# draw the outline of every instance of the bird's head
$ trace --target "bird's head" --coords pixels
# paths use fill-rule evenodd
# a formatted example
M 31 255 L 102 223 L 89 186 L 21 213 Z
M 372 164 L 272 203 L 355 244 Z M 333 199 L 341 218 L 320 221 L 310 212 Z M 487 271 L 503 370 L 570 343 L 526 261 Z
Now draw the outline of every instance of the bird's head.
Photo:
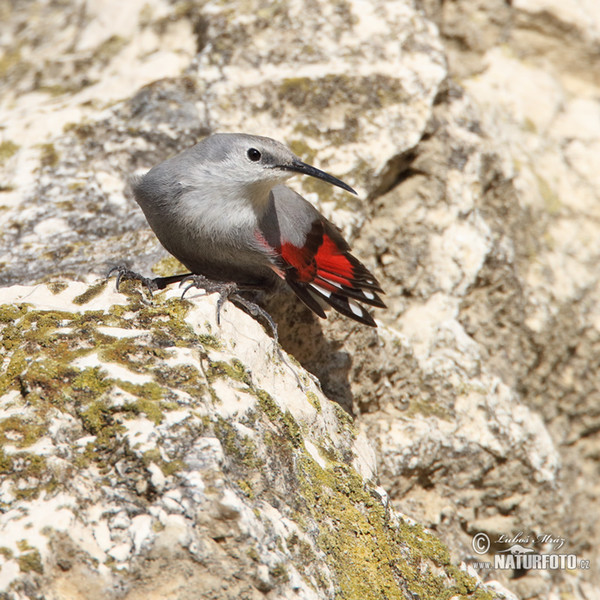
M 281 183 L 295 174 L 304 174 L 317 178 L 355 194 L 352 188 L 339 179 L 329 174 L 303 162 L 286 146 L 270 138 L 244 134 L 235 133 L 231 134 L 215 134 L 206 138 L 193 148 L 198 167 L 206 178 L 211 178 L 228 187 L 237 186 L 242 190 L 269 191 L 274 186 Z

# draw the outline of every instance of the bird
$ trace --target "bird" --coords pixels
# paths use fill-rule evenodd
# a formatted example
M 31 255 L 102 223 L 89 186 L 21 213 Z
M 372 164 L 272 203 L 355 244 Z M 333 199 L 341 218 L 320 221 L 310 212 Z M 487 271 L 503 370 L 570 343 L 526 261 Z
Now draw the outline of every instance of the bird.
M 217 316 L 225 299 L 234 297 L 255 315 L 266 313 L 239 294 L 255 290 L 274 291 L 284 282 L 308 308 L 321 318 L 327 317 L 323 308 L 328 305 L 343 315 L 369 326 L 376 327 L 376 321 L 363 305 L 386 308 L 380 296 L 384 292 L 374 275 L 353 255 L 340 230 L 299 194 L 283 183 L 295 174 L 302 174 L 316 178 L 355 194 L 351 187 L 339 179 L 304 162 L 282 143 L 268 137 L 239 133 L 214 133 L 191 147 L 155 166 L 144 175 L 131 178 L 133 195 L 162 246 L 188 269 L 189 273 L 149 279 L 121 266 L 110 271 L 117 271 L 117 290 L 121 279 L 139 279 L 152 291 L 176 282 L 191 282 L 189 286 L 220 293 Z

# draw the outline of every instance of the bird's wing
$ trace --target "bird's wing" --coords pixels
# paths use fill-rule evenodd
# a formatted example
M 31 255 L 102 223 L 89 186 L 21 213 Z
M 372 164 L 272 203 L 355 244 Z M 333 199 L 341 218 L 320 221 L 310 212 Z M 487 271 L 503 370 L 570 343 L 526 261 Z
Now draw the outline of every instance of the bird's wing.
M 317 211 L 310 203 L 287 187 L 277 186 L 272 193 L 273 201 L 269 217 L 261 223 L 261 231 L 269 245 L 274 248 L 281 274 L 292 289 L 307 306 L 321 317 L 326 316 L 318 299 L 323 300 L 339 312 L 357 321 L 375 327 L 374 319 L 360 303 L 378 307 L 386 307 L 377 293 L 384 293 L 377 280 L 362 263 L 351 254 L 347 243 L 338 230 Z

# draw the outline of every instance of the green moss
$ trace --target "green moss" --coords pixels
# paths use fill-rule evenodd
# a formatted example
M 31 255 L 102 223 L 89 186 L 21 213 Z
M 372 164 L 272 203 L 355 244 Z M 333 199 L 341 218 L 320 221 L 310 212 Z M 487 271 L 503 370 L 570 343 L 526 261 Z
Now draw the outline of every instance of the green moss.
M 91 138 L 95 135 L 95 131 L 93 125 L 84 121 L 79 123 L 68 123 L 63 126 L 63 133 L 74 133 L 81 141 L 85 141 Z
M 96 399 L 112 387 L 112 380 L 108 378 L 105 372 L 99 367 L 91 367 L 83 370 L 73 377 L 71 384 L 71 390 L 81 393 L 76 395 L 79 400 L 85 402 Z
M 303 438 L 301 430 L 297 422 L 289 411 L 285 411 L 282 418 L 281 422 L 284 428 L 286 437 L 291 443 L 295 448 L 297 448 L 303 445 Z
M 269 573 L 273 579 L 277 580 L 278 584 L 282 584 L 289 581 L 289 576 L 286 568 L 283 563 L 279 563 L 270 569 Z
M 0 323 L 4 324 L 8 324 L 12 323 L 16 320 L 19 319 L 29 311 L 29 306 L 22 304 L 20 305 L 4 305 L 0 306 Z
M 218 350 L 222 349 L 222 345 L 216 337 L 212 335 L 206 334 L 197 334 L 198 340 L 202 345 L 202 346 L 213 349 Z
M 154 373 L 157 383 L 167 388 L 176 388 L 187 393 L 193 398 L 202 399 L 206 394 L 206 386 L 201 372 L 192 365 L 187 364 L 185 365 L 179 365 L 172 367 L 164 367 Z
M 0 79 L 4 79 L 10 71 L 21 63 L 22 56 L 21 55 L 21 50 L 17 47 L 7 47 L 0 58 Z
M 143 413 L 151 421 L 158 425 L 162 422 L 164 415 L 163 407 L 159 401 L 164 396 L 165 392 L 161 387 L 151 382 L 138 386 L 132 384 L 126 385 L 126 382 L 119 382 L 119 387 L 129 387 L 127 391 L 136 390 L 139 397 L 136 401 L 125 404 L 123 410 L 128 411 L 135 415 Z
M 272 422 L 277 422 L 281 420 L 283 416 L 283 413 L 279 406 L 267 392 L 263 390 L 257 390 L 256 395 L 258 399 L 260 407 L 264 413 L 269 419 Z
M 327 183 L 319 179 L 313 178 L 304 178 L 302 181 L 303 190 L 307 193 L 312 193 L 317 195 L 320 200 L 325 202 L 332 201 L 333 199 L 338 193 L 334 187 Z
M 159 277 L 165 277 L 188 272 L 190 271 L 184 266 L 173 256 L 169 256 L 162 259 L 152 267 L 152 272 Z
M 379 110 L 391 105 L 399 104 L 405 101 L 406 95 L 398 78 L 377 74 L 352 77 L 341 74 L 329 74 L 322 77 L 307 78 L 303 77 L 284 79 L 278 90 L 278 99 L 283 102 L 288 102 L 294 106 L 310 113 L 314 110 L 321 111 L 333 106 L 337 107 L 349 105 L 361 114 L 365 110 Z
M 12 550 L 10 548 L 3 546 L 4 547 L 0 547 L 0 556 L 3 556 L 5 560 L 9 560 L 13 558 L 14 554 Z
M 322 437 L 318 446 L 319 452 L 321 456 L 325 458 L 332 463 L 343 462 L 343 454 L 340 449 L 333 444 L 329 438 Z
M 0 142 L 0 164 L 2 164 L 7 160 L 13 156 L 18 150 L 19 146 L 13 142 L 9 140 L 4 141 Z
M 77 371 L 67 363 L 63 362 L 57 358 L 51 357 L 46 357 L 42 355 L 38 359 L 31 362 L 26 372 L 20 376 L 21 385 L 30 392 L 35 392 L 35 394 L 43 400 L 61 408 L 64 404 L 65 398 L 66 384 L 73 376 Z
M 12 470 L 10 477 L 15 484 L 13 493 L 17 499 L 29 499 L 36 498 L 42 491 L 53 492 L 56 488 L 57 482 L 52 471 L 48 469 L 48 465 L 45 457 L 36 454 L 25 452 L 20 452 L 13 455 Z
M 16 348 L 4 372 L 0 376 L 0 394 L 2 394 L 12 386 L 17 383 L 21 383 L 19 379 L 21 374 L 26 370 L 27 366 L 26 353 L 20 348 Z
M 25 448 L 35 443 L 46 433 L 46 429 L 45 425 L 32 423 L 17 415 L 13 415 L 0 421 L 0 446 L 9 444 L 21 448 Z
M 50 282 L 46 282 L 46 287 L 55 295 L 60 293 L 66 289 L 67 289 L 68 285 L 66 282 L 60 281 L 54 281 Z
M 39 550 L 35 549 L 22 555 L 17 558 L 18 565 L 21 572 L 26 573 L 33 571 L 40 574 L 43 574 L 43 569 L 41 557 Z
M 36 87 L 36 91 L 42 92 L 47 94 L 53 97 L 57 97 L 66 94 L 76 92 L 82 89 L 83 85 L 73 85 L 55 84 L 50 85 L 40 85 Z
M 27 399 L 29 410 L 26 417 L 17 415 L 0 422 L 0 472 L 9 476 L 14 483 L 16 497 L 27 498 L 55 488 L 58 482 L 44 458 L 24 451 L 46 434 L 49 418 L 56 408 L 77 418 L 87 432 L 96 438 L 76 454 L 73 461 L 78 468 L 94 463 L 101 474 L 110 472 L 116 449 L 125 444 L 123 419 L 142 413 L 155 423 L 163 421 L 165 411 L 178 408 L 176 390 L 181 390 L 200 400 L 206 395 L 206 383 L 201 372 L 190 366 L 162 367 L 161 361 L 171 358 L 173 351 L 162 346 L 178 344 L 204 351 L 202 341 L 215 342 L 213 338 L 201 341 L 184 319 L 190 305 L 177 299 L 172 302 L 159 299 L 150 308 L 135 299 L 107 311 L 103 310 L 78 312 L 35 310 L 26 305 L 0 306 L 0 356 L 5 366 L 0 378 L 1 390 L 16 389 Z M 141 385 L 114 379 L 101 367 L 78 368 L 73 360 L 97 351 L 101 360 L 125 366 L 135 372 L 153 376 L 155 380 Z M 151 345 L 145 333 L 139 338 L 118 338 L 99 331 L 98 326 L 146 329 L 151 332 Z M 248 439 L 240 442 L 241 454 L 247 464 L 258 466 L 255 447 Z M 109 404 L 110 391 L 115 385 L 127 391 L 133 398 L 124 405 Z M 172 460 L 163 460 L 159 457 L 155 460 L 166 475 L 171 474 L 183 468 L 183 462 L 177 457 Z M 244 380 L 247 376 L 240 364 L 234 363 L 226 369 L 229 375 Z M 2 446 L 7 444 L 16 449 L 11 455 Z M 92 294 L 80 299 L 85 302 Z M 130 453 L 127 460 L 135 460 Z
M 450 411 L 440 404 L 434 401 L 429 400 L 429 401 L 414 397 L 409 399 L 409 405 L 406 411 L 407 418 L 414 417 L 415 415 L 432 416 L 448 421 L 452 421 L 453 417 Z
M 341 429 L 346 431 L 350 433 L 354 438 L 356 434 L 352 417 L 337 403 L 332 403 L 332 406 Z
M 43 167 L 55 167 L 58 163 L 59 159 L 59 155 L 53 143 L 40 144 L 41 153 L 40 158 L 40 162 Z
M 13 467 L 12 458 L 6 454 L 4 450 L 0 444 L 0 474 L 4 474 L 11 473 Z
M 238 480 L 238 482 L 237 483 L 240 489 L 248 498 L 253 499 L 255 496 L 252 486 L 247 480 Z
M 152 522 L 152 531 L 155 533 L 159 533 L 164 530 L 167 527 L 157 519 Z
M 263 461 L 258 455 L 256 445 L 250 437 L 241 435 L 236 428 L 224 419 L 219 417 L 213 424 L 216 437 L 219 439 L 225 453 L 230 457 L 234 458 L 239 464 L 251 469 L 256 469 L 263 466 Z
M 146 467 L 152 463 L 157 464 L 165 476 L 169 476 L 174 474 L 185 468 L 185 464 L 183 460 L 177 458 L 172 460 L 163 460 L 160 448 L 153 448 L 153 449 L 146 451 L 143 456 L 143 463 Z
M 113 35 L 101 43 L 96 49 L 94 53 L 94 59 L 104 64 L 108 62 L 118 54 L 126 44 L 127 40 L 117 35 Z
M 312 565 L 317 558 L 312 546 L 307 542 L 299 538 L 295 532 L 286 541 L 288 549 L 300 564 L 306 567 Z
M 175 473 L 184 469 L 185 463 L 179 459 L 175 459 L 170 461 L 163 461 L 159 464 L 162 471 L 165 476 L 169 476 L 175 474 Z
M 255 548 L 250 548 L 246 550 L 246 555 L 253 561 L 258 563 L 260 561 L 260 557 L 258 553 Z
M 157 359 L 164 359 L 168 357 L 167 351 L 161 348 L 152 347 L 138 344 L 134 338 L 116 339 L 105 347 L 101 348 L 99 353 L 102 360 L 120 364 L 137 373 L 145 373 L 150 371 L 149 366 L 153 364 Z
M 535 134 L 537 133 L 537 127 L 534 121 L 528 117 L 526 117 L 523 122 L 523 128 L 525 132 Z
M 312 406 L 316 409 L 317 413 L 321 413 L 322 409 L 319 399 L 317 395 L 310 391 L 307 391 L 306 394 L 307 399 Z
M 111 408 L 103 401 L 96 401 L 91 403 L 79 412 L 79 416 L 86 431 L 91 434 L 106 439 L 108 432 L 115 432 Z
M 277 404 L 269 394 L 263 390 L 255 390 L 254 392 L 258 398 L 259 406 L 271 422 L 281 427 L 283 439 L 294 447 L 297 448 L 303 445 L 303 438 L 301 430 L 297 422 L 289 411 L 283 412 Z
M 82 305 L 88 303 L 88 302 L 102 293 L 106 287 L 107 283 L 107 280 L 103 279 L 94 284 L 90 285 L 87 290 L 73 299 L 73 302 L 78 305 Z
M 302 139 L 295 139 L 288 142 L 288 145 L 292 152 L 309 164 L 313 163 L 317 155 L 317 151 L 312 148 Z
M 318 525 L 319 533 L 315 543 L 331 558 L 330 563 L 335 570 L 340 587 L 340 597 L 346 600 L 405 599 L 405 588 L 410 594 L 423 599 L 448 599 L 459 594 L 463 596 L 475 593 L 476 581 L 452 567 L 447 549 L 439 540 L 419 526 L 402 521 L 395 527 L 390 525 L 385 508 L 372 496 L 361 477 L 348 465 L 338 462 L 333 468 L 323 469 L 306 453 L 297 458 L 301 492 L 305 502 L 304 508 Z
M 230 364 L 223 361 L 211 361 L 206 371 L 207 378 L 212 382 L 215 378 L 224 377 L 246 384 L 250 389 L 252 385 L 251 375 L 246 370 L 244 365 L 238 359 L 233 359 Z
M 152 6 L 148 3 L 145 3 L 142 7 L 139 12 L 138 19 L 139 24 L 142 29 L 152 24 L 154 11 Z

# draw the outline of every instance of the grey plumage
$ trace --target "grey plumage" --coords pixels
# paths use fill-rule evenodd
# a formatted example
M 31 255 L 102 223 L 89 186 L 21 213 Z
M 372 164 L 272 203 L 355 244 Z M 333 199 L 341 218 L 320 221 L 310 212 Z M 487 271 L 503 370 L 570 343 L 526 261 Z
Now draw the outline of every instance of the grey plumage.
M 240 134 L 215 134 L 150 170 L 147 174 L 133 182 L 134 196 L 162 245 L 193 273 L 218 281 L 234 282 L 242 286 L 270 288 L 283 279 L 311 309 L 323 316 L 317 297 L 354 319 L 374 326 L 372 318 L 355 300 L 376 306 L 384 306 L 376 292 L 381 292 L 380 286 L 363 265 L 349 254 L 348 246 L 339 233 L 310 203 L 282 183 L 297 172 L 314 176 L 354 193 L 352 189 L 340 180 L 304 163 L 282 144 L 269 138 Z M 329 277 L 317 276 L 319 261 L 342 267 L 343 273 L 332 272 Z M 332 256 L 327 256 L 326 247 L 331 248 Z M 312 271 L 318 279 L 310 280 Z

